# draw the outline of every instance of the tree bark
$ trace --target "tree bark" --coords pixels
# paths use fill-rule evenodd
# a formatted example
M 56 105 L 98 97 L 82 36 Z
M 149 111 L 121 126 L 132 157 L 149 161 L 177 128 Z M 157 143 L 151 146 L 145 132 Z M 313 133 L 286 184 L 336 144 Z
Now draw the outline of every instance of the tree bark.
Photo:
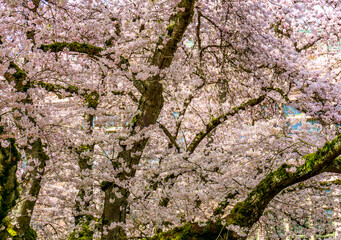
M 120 226 L 114 227 L 109 227 L 111 224 L 120 222 L 124 223 L 126 220 L 128 205 L 129 189 L 109 183 L 103 183 L 106 187 L 102 187 L 105 191 L 105 199 L 102 220 L 102 240 L 122 239 L 126 239 L 126 235 Z M 164 100 L 163 97 L 163 88 L 158 74 L 141 82 L 136 81 L 134 85 L 139 90 L 142 95 L 139 102 L 139 106 L 140 114 L 134 117 L 132 136 L 137 133 L 135 131 L 137 128 L 142 129 L 151 125 L 155 124 L 158 117 L 163 107 Z M 174 17 L 175 23 L 167 36 L 171 38 L 164 44 L 159 44 L 154 53 L 151 64 L 157 66 L 161 69 L 168 68 L 171 64 L 177 49 L 177 45 L 182 39 L 184 33 L 192 20 L 194 12 L 194 6 L 195 0 L 182 0 L 178 5 L 179 8 L 184 8 L 184 11 L 179 11 Z M 134 177 L 136 170 L 132 167 L 138 164 L 142 153 L 147 143 L 148 139 L 142 139 L 134 143 L 132 149 L 128 150 L 123 146 L 123 151 L 118 154 L 118 159 L 123 159 L 130 169 L 129 173 L 123 172 L 117 178 L 122 181 Z M 113 191 L 121 193 L 121 197 L 116 195 Z M 117 168 L 117 161 L 113 163 L 114 168 Z M 141 154 L 136 155 L 137 151 Z
M 284 164 L 274 171 L 267 175 L 267 177 L 258 184 L 256 188 L 252 191 L 244 201 L 237 204 L 233 209 L 226 219 L 227 223 L 244 227 L 250 228 L 261 216 L 271 200 L 284 189 L 297 183 L 307 180 L 328 170 L 332 166 L 334 165 L 335 161 L 341 153 L 341 134 L 331 142 L 325 143 L 323 147 L 316 152 L 304 156 L 305 163 L 297 168 L 295 172 L 288 171 L 293 165 Z
M 283 190 L 290 186 L 308 179 L 331 169 L 339 169 L 341 150 L 341 135 L 338 135 L 332 142 L 328 142 L 320 149 L 314 153 L 309 154 L 303 157 L 305 163 L 298 167 L 295 172 L 288 171 L 293 165 L 283 164 L 276 170 L 267 175 L 248 195 L 246 199 L 236 204 L 229 214 L 223 220 L 227 223 L 223 226 L 220 218 L 216 223 L 211 222 L 204 226 L 199 226 L 198 223 L 188 223 L 181 227 L 175 228 L 167 232 L 158 234 L 149 240 L 169 240 L 173 239 L 192 240 L 217 239 L 220 235 L 224 239 L 232 240 L 239 239 L 245 239 L 245 235 L 225 228 L 230 225 L 249 229 L 257 222 L 272 199 Z
M 16 239 L 36 239 L 34 231 L 30 226 L 30 223 L 36 202 L 40 192 L 42 178 L 45 172 L 45 167 L 47 162 L 49 158 L 44 151 L 41 139 L 38 139 L 32 143 L 32 149 L 25 149 L 27 157 L 37 159 L 40 161 L 38 166 L 35 165 L 33 170 L 30 174 L 28 181 L 30 183 L 30 187 L 28 190 L 28 194 L 32 200 L 27 199 L 23 201 L 20 207 L 20 214 L 17 220 L 17 224 L 14 229 L 17 233 Z
M 126 236 L 125 232 L 121 226 L 111 226 L 112 224 L 121 223 L 125 223 L 126 219 L 128 203 L 127 199 L 129 195 L 128 190 L 119 186 L 107 182 L 106 184 L 102 184 L 102 188 L 105 192 L 104 208 L 102 218 L 102 226 L 103 224 L 102 233 L 102 239 L 126 239 Z M 118 196 L 114 193 L 117 192 L 121 194 L 121 196 Z M 113 191 L 115 187 L 117 190 Z
M 95 219 L 94 216 L 89 213 L 89 209 L 91 202 L 92 198 L 87 196 L 93 196 L 93 185 L 87 183 L 89 182 L 84 182 L 85 178 L 89 177 L 92 171 L 92 162 L 91 157 L 87 156 L 81 156 L 82 152 L 89 151 L 93 153 L 94 149 L 94 144 L 90 144 L 92 145 L 87 145 L 78 147 L 76 151 L 78 155 L 78 164 L 81 174 L 87 171 L 87 176 L 81 175 L 81 185 L 76 198 L 75 203 L 75 210 L 74 217 L 75 221 L 76 229 L 70 236 L 69 240 L 78 239 L 85 239 L 89 240 L 93 239 L 94 231 L 90 229 L 89 225 L 91 221 Z M 88 134 L 92 134 L 93 131 L 92 126 L 94 120 L 94 116 L 90 114 L 85 114 L 85 119 L 88 125 L 89 129 Z M 88 107 L 92 107 L 96 109 L 98 102 L 98 98 L 95 98 L 95 102 L 92 97 L 87 99 L 92 99 L 91 103 L 87 100 Z
M 10 142 L 8 147 L 2 147 L 0 144 L 0 239 L 6 239 L 7 234 L 7 225 L 5 219 L 9 213 L 15 205 L 15 201 L 19 196 L 18 184 L 16 174 L 17 168 L 17 164 L 20 159 L 20 154 L 15 147 L 15 143 L 14 139 L 10 138 L 4 138 L 3 140 Z M 4 131 L 0 125 L 0 135 Z

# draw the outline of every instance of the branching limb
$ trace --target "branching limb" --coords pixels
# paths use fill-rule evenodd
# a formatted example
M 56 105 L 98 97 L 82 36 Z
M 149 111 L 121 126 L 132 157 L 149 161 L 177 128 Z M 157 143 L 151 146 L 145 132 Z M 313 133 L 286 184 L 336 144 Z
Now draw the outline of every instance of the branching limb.
M 184 9 L 178 11 L 175 15 L 171 17 L 170 21 L 175 22 L 167 28 L 168 30 L 168 37 L 170 37 L 166 44 L 162 45 L 162 49 L 156 49 L 152 61 L 152 65 L 155 65 L 162 69 L 169 67 L 171 65 L 175 52 L 176 52 L 178 43 L 182 40 L 183 35 L 185 32 L 188 26 L 192 20 L 194 12 L 194 6 L 195 0 L 183 0 L 176 6 L 180 9 Z
M 283 98 L 285 100 L 288 102 L 290 102 L 290 100 L 288 96 L 289 93 L 285 93 L 281 88 L 265 87 L 263 88 L 262 89 L 262 90 L 267 92 L 270 91 L 274 91 L 280 94 Z
M 182 111 L 180 112 L 179 117 L 180 119 L 176 124 L 176 127 L 175 138 L 177 138 L 183 120 L 182 119 L 184 118 L 180 118 L 181 117 L 185 115 L 189 105 L 190 105 L 195 96 L 193 95 L 195 94 L 190 94 L 192 95 L 188 96 L 184 102 Z M 195 92 L 199 90 L 204 86 L 206 82 L 205 79 L 201 79 L 203 80 L 202 84 L 201 84 L 197 87 L 196 88 L 194 92 Z
M 232 108 L 229 112 L 222 114 L 216 118 L 212 118 L 211 120 L 206 126 L 205 130 L 204 130 L 197 134 L 191 143 L 187 150 L 190 154 L 194 152 L 196 148 L 205 137 L 205 136 L 222 123 L 226 121 L 228 117 L 233 116 L 240 112 L 241 110 L 245 110 L 248 107 L 252 107 L 257 105 L 262 102 L 265 98 L 265 95 L 261 95 L 260 97 L 252 99 L 244 103 L 237 107 Z
M 84 44 L 76 42 L 69 43 L 63 42 L 55 42 L 57 43 L 50 44 L 44 45 L 46 44 L 42 44 L 39 49 L 43 50 L 45 52 L 51 51 L 52 52 L 62 52 L 66 47 L 69 51 L 74 52 L 87 54 L 92 56 L 96 56 L 101 57 L 100 52 L 104 50 L 105 49 L 88 44 Z
M 176 141 L 176 138 L 174 138 L 167 128 L 162 124 L 159 122 L 158 121 L 159 126 L 163 131 L 165 134 L 169 139 L 173 146 L 175 146 L 178 152 L 180 152 L 180 148 Z
M 284 164 L 274 171 L 267 175 L 267 177 L 260 182 L 248 196 L 245 200 L 236 204 L 228 216 L 224 218 L 226 225 L 233 225 L 241 227 L 251 228 L 259 219 L 271 200 L 284 189 L 294 184 L 301 182 L 326 171 L 329 167 L 333 165 L 336 159 L 339 159 L 341 152 L 341 134 L 331 142 L 328 142 L 320 149 L 314 153 L 309 154 L 303 157 L 305 162 L 293 172 L 290 169 L 294 166 L 290 165 Z M 206 226 L 201 226 L 197 223 L 188 223 L 184 226 L 175 228 L 167 232 L 159 234 L 150 239 L 152 240 L 171 239 L 181 238 L 182 239 L 195 239 L 200 240 L 215 239 L 219 236 L 225 239 L 234 240 L 247 238 L 239 233 L 227 229 L 221 222 L 221 218 L 215 222 L 208 222 Z
M 138 102 L 139 101 L 134 94 L 130 91 L 131 92 L 119 91 L 112 91 L 112 94 L 115 95 L 119 95 L 124 96 L 128 95 L 134 102 Z
M 320 149 L 317 152 L 304 156 L 305 163 L 295 169 L 293 165 L 284 164 L 274 171 L 267 175 L 267 177 L 258 184 L 245 200 L 237 204 L 226 219 L 227 223 L 237 225 L 241 227 L 250 227 L 258 220 L 269 203 L 274 197 L 284 189 L 292 185 L 309 179 L 310 178 L 326 171 L 333 165 L 335 160 L 341 155 L 341 134 L 331 142 L 328 142 Z M 294 168 L 295 171 L 290 170 Z

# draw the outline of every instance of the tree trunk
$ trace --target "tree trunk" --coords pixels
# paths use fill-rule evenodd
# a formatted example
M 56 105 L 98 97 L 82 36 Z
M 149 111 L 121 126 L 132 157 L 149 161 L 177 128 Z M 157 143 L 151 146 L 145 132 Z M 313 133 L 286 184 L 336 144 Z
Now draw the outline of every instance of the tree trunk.
M 7 226 L 5 218 L 15 205 L 15 202 L 19 195 L 17 178 L 16 175 L 17 168 L 17 164 L 20 159 L 20 154 L 17 150 L 14 143 L 15 143 L 14 139 L 1 139 L 2 141 L 6 141 L 9 143 L 9 147 L 2 147 L 0 144 L 0 239 L 6 239 L 7 233 Z M 2 127 L 0 127 L 0 134 L 4 133 Z
M 102 217 L 102 222 L 103 226 L 102 231 L 102 239 L 108 240 L 115 239 L 119 240 L 127 238 L 125 232 L 121 226 L 114 226 L 114 224 L 119 223 L 125 223 L 126 219 L 128 203 L 127 200 L 129 193 L 126 189 L 115 185 L 111 183 L 106 182 L 105 184 L 102 184 L 102 188 L 105 192 L 104 209 Z M 116 196 L 118 192 L 122 196 Z
M 134 85 L 141 94 L 138 110 L 140 110 L 140 114 L 134 117 L 132 136 L 136 134 L 136 128 L 142 129 L 155 124 L 163 107 L 164 100 L 163 97 L 163 87 L 158 74 L 143 81 L 135 81 Z M 169 39 L 165 44 L 159 43 L 155 51 L 150 64 L 156 66 L 160 69 L 164 69 L 170 66 L 174 57 L 177 47 L 193 17 L 195 0 L 183 0 L 176 6 L 184 9 L 171 17 L 174 22 L 168 32 Z M 129 190 L 118 186 L 116 188 L 122 197 L 115 194 L 109 186 L 115 186 L 111 183 L 103 183 L 106 185 L 105 192 L 105 200 L 102 221 L 102 240 L 122 239 L 126 239 L 125 234 L 121 227 L 109 227 L 112 223 L 125 222 L 127 211 L 127 199 L 129 195 Z M 123 151 L 118 154 L 118 159 L 122 158 L 130 169 L 130 173 L 123 173 L 115 177 L 121 180 L 126 180 L 135 176 L 136 170 L 132 167 L 138 164 L 142 153 L 147 143 L 148 139 L 143 139 L 133 143 L 133 148 L 129 150 L 125 150 L 123 145 Z M 114 168 L 117 168 L 117 162 L 113 162 Z M 141 153 L 136 156 L 137 152 Z
M 102 221 L 102 240 L 121 239 L 125 239 L 125 235 L 121 227 L 108 228 L 113 223 L 125 223 L 128 203 L 127 199 L 129 196 L 129 190 L 120 186 L 115 185 L 112 183 L 102 183 L 105 185 L 101 188 L 105 191 L 105 200 Z M 133 130 L 132 134 L 136 134 L 135 130 L 137 126 L 142 129 L 156 123 L 158 117 L 163 106 L 163 97 L 162 95 L 163 89 L 162 85 L 159 81 L 159 77 L 155 76 L 151 80 L 143 84 L 143 95 L 141 96 L 139 108 L 141 112 L 140 115 L 136 116 L 133 123 Z M 139 163 L 141 154 L 138 155 L 134 154 L 138 152 L 142 153 L 147 143 L 148 139 L 144 138 L 134 143 L 132 149 L 126 151 L 126 146 L 122 145 L 123 151 L 119 153 L 117 159 L 123 159 L 129 168 L 130 172 L 123 172 L 115 177 L 121 181 L 124 181 L 135 176 L 136 170 L 132 167 Z M 115 169 L 120 168 L 118 161 L 113 161 L 112 164 Z M 118 192 L 121 196 L 117 196 L 113 191 Z M 104 234 L 106 232 L 109 234 Z
M 42 139 L 38 139 L 32 143 L 32 149 L 27 149 L 25 150 L 27 157 L 32 158 L 38 159 L 40 162 L 38 166 L 34 166 L 34 168 L 29 177 L 28 182 L 30 183 L 30 187 L 28 190 L 28 194 L 32 200 L 27 199 L 23 201 L 20 207 L 20 214 L 17 220 L 17 225 L 14 229 L 17 233 L 16 239 L 36 239 L 36 235 L 34 230 L 30 227 L 30 223 L 36 202 L 40 192 L 42 178 L 44 174 L 46 164 L 49 159 L 49 157 L 45 154 L 41 140 Z
M 104 207 L 102 218 L 102 240 L 121 239 L 126 239 L 126 235 L 122 227 L 118 226 L 116 228 L 115 224 L 120 223 L 125 223 L 129 207 L 128 205 L 129 189 L 115 184 L 111 182 L 103 182 L 101 185 L 101 189 L 105 192 L 105 196 Z M 118 154 L 118 158 L 124 159 L 130 169 L 129 173 L 125 172 L 120 173 L 116 178 L 121 182 L 129 179 L 135 176 L 136 170 L 132 167 L 139 163 L 140 159 L 140 155 L 132 157 L 133 153 L 142 152 L 147 143 L 148 139 L 143 139 L 138 142 L 134 144 L 133 148 L 130 150 L 124 150 Z M 113 162 L 114 168 L 118 168 L 120 167 L 117 163 Z M 125 148 L 124 144 L 122 147 Z
M 92 216 L 88 214 L 88 212 L 90 204 L 91 199 L 86 197 L 91 196 L 92 196 L 93 190 L 93 186 L 84 184 L 81 183 L 81 187 L 78 192 L 76 199 L 75 208 L 76 211 L 74 216 L 76 225 L 80 223 L 85 220 L 88 220 L 92 218 Z M 92 164 L 88 163 L 90 159 L 89 157 L 83 158 L 79 157 L 79 163 L 80 171 L 86 171 L 90 172 L 92 169 Z M 84 178 L 80 179 L 84 181 Z
M 76 149 L 78 156 L 78 164 L 81 174 L 81 185 L 76 198 L 75 203 L 75 211 L 74 216 L 76 228 L 71 234 L 69 240 L 76 239 L 85 239 L 89 240 L 93 239 L 94 231 L 90 229 L 90 222 L 95 219 L 94 216 L 89 213 L 89 207 L 91 203 L 91 197 L 88 197 L 93 195 L 93 185 L 83 180 L 91 175 L 92 169 L 92 160 L 90 156 L 82 156 L 82 153 L 89 151 L 93 153 L 94 149 L 94 144 L 89 145 L 82 145 Z M 87 106 L 90 108 L 96 109 L 98 105 L 98 96 L 97 92 L 93 92 L 86 98 Z M 84 116 L 89 129 L 85 132 L 90 135 L 93 133 L 93 127 L 94 115 L 88 114 L 88 113 Z M 87 176 L 83 176 L 84 172 Z M 95 95 L 95 98 L 91 97 Z
M 81 176 L 81 185 L 76 198 L 75 203 L 75 209 L 74 216 L 76 228 L 74 232 L 73 231 L 69 239 L 69 240 L 76 239 L 85 239 L 89 240 L 93 239 L 94 231 L 90 229 L 90 221 L 95 220 L 94 216 L 89 213 L 89 207 L 91 203 L 91 197 L 88 197 L 93 195 L 93 185 L 88 183 L 84 181 L 91 173 L 92 169 L 91 157 L 85 157 L 79 156 L 78 164 L 81 171 L 83 175 L 85 171 L 87 176 Z M 77 153 L 80 154 L 85 151 L 89 151 L 93 152 L 94 146 L 81 146 Z

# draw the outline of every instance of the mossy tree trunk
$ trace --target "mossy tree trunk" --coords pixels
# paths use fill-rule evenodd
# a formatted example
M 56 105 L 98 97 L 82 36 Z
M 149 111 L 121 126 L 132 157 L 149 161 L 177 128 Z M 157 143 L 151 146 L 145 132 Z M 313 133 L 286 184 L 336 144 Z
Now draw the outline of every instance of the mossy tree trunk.
M 211 222 L 204 226 L 200 226 L 196 223 L 188 223 L 181 227 L 176 228 L 164 233 L 161 233 L 149 239 L 152 240 L 169 240 L 173 239 L 190 240 L 203 240 L 216 239 L 220 236 L 224 239 L 230 240 L 241 239 L 245 239 L 245 235 L 226 229 L 227 226 L 232 225 L 247 229 L 249 229 L 257 222 L 272 199 L 283 190 L 288 187 L 308 179 L 324 172 L 340 172 L 341 138 L 339 134 L 332 142 L 328 142 L 320 149 L 314 153 L 308 154 L 302 158 L 306 161 L 301 166 L 297 167 L 295 172 L 287 171 L 294 166 L 285 164 L 269 174 L 250 192 L 245 200 L 238 203 L 225 218 L 219 219 L 216 223 Z M 225 225 L 220 224 L 224 220 Z
M 15 202 L 19 195 L 18 184 L 16 175 L 18 162 L 20 159 L 20 154 L 15 147 L 15 143 L 14 139 L 10 138 L 0 140 L 5 141 L 10 144 L 4 148 L 1 144 L 0 147 L 0 239 L 6 239 L 7 233 L 7 227 L 4 220 L 15 205 Z M 3 130 L 0 126 L 0 134 L 3 134 Z
M 39 138 L 33 142 L 30 149 L 25 149 L 26 154 L 28 158 L 36 159 L 39 160 L 39 164 L 35 166 L 32 161 L 33 169 L 30 173 L 29 178 L 25 180 L 29 182 L 29 188 L 26 193 L 29 195 L 29 199 L 25 199 L 21 204 L 20 209 L 20 213 L 18 218 L 16 227 L 14 229 L 17 233 L 17 239 L 36 239 L 35 234 L 33 234 L 34 230 L 30 226 L 30 224 L 35 205 L 40 192 L 42 178 L 45 172 L 45 167 L 47 162 L 49 158 L 44 151 L 42 142 Z
M 103 212 L 102 217 L 102 239 L 108 240 L 115 239 L 119 240 L 126 239 L 126 235 L 122 227 L 118 226 L 111 228 L 110 225 L 118 223 L 125 223 L 127 213 L 129 208 L 128 203 L 128 198 L 130 193 L 128 188 L 126 188 L 112 182 L 103 182 L 101 185 L 101 189 L 105 192 L 105 196 Z M 140 155 L 131 156 L 136 152 L 142 152 L 147 143 L 147 139 L 142 139 L 141 141 L 135 142 L 132 149 L 126 150 L 126 146 L 122 145 L 124 150 L 118 154 L 118 159 L 124 159 L 130 169 L 129 173 L 124 171 L 115 177 L 121 182 L 123 182 L 134 176 L 137 170 L 132 167 L 139 163 Z M 119 168 L 121 164 L 113 162 L 114 168 Z
M 33 170 L 30 174 L 30 178 L 25 180 L 30 183 L 30 187 L 27 191 L 33 200 L 26 200 L 21 203 L 20 208 L 20 214 L 18 220 L 17 218 L 18 225 L 13 228 L 16 232 L 16 239 L 36 239 L 36 233 L 30 226 L 31 217 L 40 191 L 42 177 L 44 173 L 46 162 L 49 158 L 44 151 L 41 139 L 37 138 L 31 145 L 32 149 L 26 148 L 25 150 L 27 157 L 32 158 L 38 159 L 40 161 L 38 165 L 33 165 Z M 18 92 L 26 93 L 33 86 L 32 82 L 28 81 L 26 72 L 13 62 L 11 62 L 8 68 L 16 71 L 13 74 L 7 71 L 4 75 L 5 79 L 10 83 L 15 83 L 14 87 L 15 87 Z M 21 100 L 21 104 L 32 104 L 32 100 L 28 94 L 25 98 Z M 32 123 L 36 125 L 35 119 L 31 117 L 25 112 Z

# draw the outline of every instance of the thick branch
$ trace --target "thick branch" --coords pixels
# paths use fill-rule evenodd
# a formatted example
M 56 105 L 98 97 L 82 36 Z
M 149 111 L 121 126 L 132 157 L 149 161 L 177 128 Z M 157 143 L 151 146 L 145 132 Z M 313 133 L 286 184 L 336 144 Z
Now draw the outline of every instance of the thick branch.
M 183 0 L 178 4 L 177 8 L 183 8 L 183 11 L 179 10 L 176 15 L 170 19 L 175 22 L 167 28 L 168 30 L 168 34 L 170 38 L 165 45 L 163 45 L 161 50 L 157 48 L 152 61 L 152 65 L 157 65 L 161 70 L 170 66 L 177 48 L 178 43 L 181 41 L 184 33 L 192 20 L 194 12 L 194 6 L 195 0 Z
M 23 70 L 16 64 L 14 62 L 10 62 L 9 69 L 12 69 L 16 71 L 12 74 L 9 71 L 5 72 L 4 76 L 6 80 L 10 83 L 10 82 L 14 82 L 15 84 L 15 86 L 14 86 L 18 92 L 27 92 L 28 89 L 32 87 L 32 83 L 29 81 L 28 81 L 26 72 Z
M 334 161 L 332 165 L 326 169 L 326 172 L 336 173 L 340 173 L 341 175 L 341 157 L 337 157 Z
M 50 92 L 56 93 L 59 98 L 59 92 L 62 90 L 70 94 L 76 94 L 83 97 L 88 107 L 92 107 L 92 108 L 96 109 L 99 99 L 99 95 L 96 91 L 92 91 L 88 89 L 81 89 L 77 87 L 72 85 L 68 85 L 65 87 L 59 84 L 46 83 L 41 81 L 35 83 L 41 87 Z
M 43 50 L 45 52 L 51 51 L 52 52 L 60 52 L 64 50 L 66 48 L 70 50 L 68 51 L 82 53 L 88 54 L 94 56 L 100 56 L 99 52 L 103 51 L 103 49 L 99 47 L 98 47 L 88 44 L 74 42 L 70 43 L 62 42 L 56 42 L 56 43 L 44 45 L 45 44 L 41 45 L 39 49 Z
M 121 91 L 112 91 L 112 94 L 115 95 L 119 95 L 123 96 L 128 95 L 134 102 L 138 102 L 138 100 L 134 94 L 134 93 L 130 91 L 131 92 Z
M 176 140 L 169 131 L 163 124 L 159 123 L 159 127 L 162 129 L 165 134 L 169 139 L 173 146 L 174 145 L 178 151 L 180 151 L 180 148 L 177 143 Z
M 75 86 L 70 85 L 64 86 L 57 84 L 47 83 L 42 81 L 32 82 L 28 80 L 26 72 L 13 62 L 11 62 L 9 68 L 14 69 L 16 72 L 12 74 L 8 72 L 5 73 L 4 76 L 7 81 L 10 82 L 15 81 L 15 88 L 20 92 L 26 92 L 30 88 L 34 88 L 36 84 L 41 87 L 50 92 L 57 94 L 57 96 L 61 98 L 59 92 L 62 90 L 70 94 L 76 94 L 84 98 L 88 106 L 94 108 L 98 105 L 99 95 L 96 91 L 92 91 L 88 89 L 81 89 Z M 29 97 L 24 101 L 31 103 Z M 27 82 L 24 84 L 22 83 Z
M 341 152 L 341 134 L 331 142 L 328 142 L 320 149 L 317 152 L 304 156 L 305 162 L 304 164 L 297 168 L 295 172 L 287 171 L 294 166 L 290 165 L 284 164 L 275 171 L 271 172 L 265 179 L 260 182 L 244 201 L 240 202 L 236 205 L 225 219 L 227 225 L 235 225 L 248 228 L 252 227 L 258 220 L 271 200 L 284 189 L 292 185 L 310 178 L 326 171 L 329 167 L 333 165 L 336 159 L 339 159 Z M 199 240 L 208 239 L 217 239 L 220 237 L 223 239 L 233 240 L 238 239 L 245 239 L 245 237 L 239 235 L 235 232 L 226 229 L 224 225 L 222 225 L 219 219 L 216 223 L 210 222 L 205 226 L 200 226 L 196 223 L 188 223 L 184 226 L 175 228 L 167 232 L 159 234 L 150 239 L 155 240 L 186 239 L 195 239 Z
M 222 123 L 227 120 L 228 117 L 236 115 L 239 111 L 244 110 L 248 107 L 251 107 L 257 105 L 262 102 L 265 98 L 265 94 L 261 96 L 250 100 L 244 103 L 237 107 L 235 107 L 230 111 L 221 115 L 216 118 L 211 119 L 211 121 L 206 125 L 206 129 L 197 134 L 191 143 L 187 150 L 190 154 L 194 152 L 196 148 L 205 137 L 208 134 Z
M 219 239 L 219 236 L 224 237 L 222 236 L 226 236 L 226 228 L 219 222 L 215 223 L 211 222 L 204 226 L 200 226 L 199 224 L 195 223 L 187 223 L 186 225 L 179 227 L 173 229 L 167 232 L 163 233 L 161 233 L 149 239 L 150 240 L 171 240 L 175 239 L 190 240 L 215 240 Z M 223 239 L 233 239 L 231 238 L 220 238 Z
M 288 170 L 294 166 L 290 165 L 284 164 L 275 171 L 270 173 L 265 179 L 261 181 L 258 185 L 248 196 L 244 201 L 237 204 L 226 218 L 227 223 L 237 225 L 243 227 L 251 227 L 260 217 L 271 200 L 284 189 L 292 185 L 308 179 L 326 171 L 331 166 L 332 166 L 335 160 L 341 153 L 341 134 L 331 142 L 328 142 L 320 149 L 315 153 L 309 154 L 303 157 L 305 161 L 305 163 L 292 172 Z
M 73 93 L 78 94 L 79 90 L 77 87 L 70 85 L 69 85 L 66 87 L 63 86 L 59 84 L 46 83 L 46 82 L 39 81 L 39 82 L 34 83 L 47 91 L 52 92 L 58 95 L 59 95 L 60 90 L 62 90 L 68 93 L 73 94 Z M 84 93 L 86 91 L 85 89 Z

